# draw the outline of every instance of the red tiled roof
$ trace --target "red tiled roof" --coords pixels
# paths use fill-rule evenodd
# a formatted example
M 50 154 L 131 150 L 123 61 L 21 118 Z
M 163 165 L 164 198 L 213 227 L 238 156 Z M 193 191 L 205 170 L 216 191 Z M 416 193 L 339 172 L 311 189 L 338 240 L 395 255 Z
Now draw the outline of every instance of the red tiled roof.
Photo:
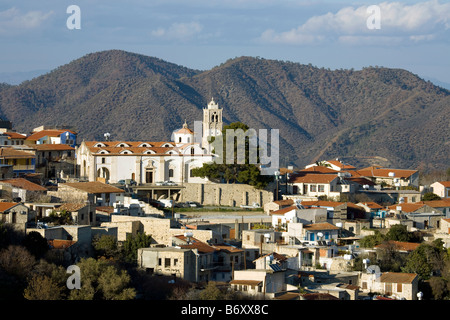
M 66 132 L 70 132 L 74 134 L 76 133 L 70 130 L 43 130 L 34 133 L 27 137 L 26 140 L 36 141 L 46 136 L 55 137 L 57 137 Z
M 281 200 L 273 201 L 274 203 L 279 205 L 282 206 L 290 205 L 294 204 L 294 201 L 291 199 L 285 199 Z
M 395 176 L 391 178 L 407 178 L 417 172 L 417 170 L 392 169 L 388 168 L 374 167 L 369 167 L 358 170 L 357 171 L 360 175 L 370 177 L 377 177 L 390 178 L 389 173 L 394 172 Z
M 27 180 L 28 179 L 20 178 L 13 178 L 15 179 L 10 179 L 0 180 L 0 184 L 8 184 L 14 187 L 30 191 L 47 191 L 47 189 L 46 188 L 34 183 Z
M 68 240 L 53 239 L 47 241 L 51 249 L 65 249 L 71 246 L 76 243 L 76 241 Z
M 72 151 L 76 149 L 70 146 L 71 145 L 61 144 L 35 144 L 37 145 L 32 145 L 32 148 L 38 151 L 63 151 L 67 150 Z
M 373 209 L 383 209 L 383 207 L 378 204 L 374 202 L 365 202 L 361 203 L 361 204 L 365 205 L 370 208 Z
M 450 181 L 439 181 L 438 183 L 444 186 L 445 187 L 450 187 Z
M 64 203 L 56 209 L 56 211 L 60 211 L 65 210 L 71 212 L 75 212 L 87 206 L 87 204 L 79 203 Z
M 320 174 L 304 173 L 302 174 L 297 174 L 292 177 L 289 182 L 292 183 L 330 183 L 334 180 L 338 178 L 338 176 L 334 174 Z
M 328 167 L 322 166 L 312 166 L 307 168 L 306 168 L 299 171 L 301 173 L 334 173 L 336 174 L 340 172 L 338 171 Z
M 93 182 L 87 182 L 65 183 L 59 185 L 62 186 L 66 186 L 70 187 L 90 193 L 94 194 L 105 193 L 124 193 L 124 190 L 101 182 L 95 181 Z
M 330 201 L 320 200 L 316 200 L 318 201 L 302 201 L 301 204 L 305 207 L 336 207 L 344 204 L 344 202 Z
M 12 159 L 17 158 L 35 158 L 35 154 L 32 152 L 17 150 L 13 148 L 6 147 L 2 147 L 1 149 L 0 147 L 0 158 L 8 158 Z
M 284 214 L 293 210 L 297 209 L 298 208 L 294 205 L 292 206 L 286 207 L 275 211 L 271 211 L 270 214 L 273 215 L 284 215 Z
M 339 228 L 329 223 L 314 223 L 316 224 L 312 224 L 303 226 L 304 229 L 309 230 L 338 230 Z
M 195 238 L 191 237 L 190 239 L 190 243 L 189 244 L 185 244 L 177 245 L 180 247 L 184 249 L 196 249 L 201 253 L 209 253 L 214 252 L 217 250 L 216 249 L 206 243 L 203 242 Z M 185 241 L 189 240 L 183 235 L 177 235 L 175 237 L 181 240 Z
M 0 212 L 2 212 L 6 211 L 19 204 L 20 203 L 8 202 L 0 202 Z
M 384 248 L 390 246 L 388 245 L 393 245 L 397 250 L 406 251 L 411 252 L 409 251 L 413 251 L 421 244 L 417 243 L 406 242 L 394 241 L 389 241 L 386 243 L 382 243 L 374 247 L 377 248 Z
M 355 167 L 351 165 L 345 164 L 344 165 L 341 161 L 337 160 L 327 160 L 329 161 L 325 161 L 327 162 L 338 167 L 342 169 L 355 169 Z
M 387 207 L 391 210 L 397 210 L 398 205 L 399 206 L 401 207 L 401 211 L 406 212 L 413 212 L 423 207 L 426 204 L 420 203 L 401 203 L 403 204 L 398 204 Z
M 4 132 L 5 135 L 7 135 L 12 139 L 26 139 L 26 135 L 24 135 L 14 132 Z
M 385 272 L 387 273 L 383 273 L 380 277 L 380 282 L 391 283 L 412 283 L 412 282 L 417 276 L 417 274 L 413 273 L 405 273 L 389 272 Z

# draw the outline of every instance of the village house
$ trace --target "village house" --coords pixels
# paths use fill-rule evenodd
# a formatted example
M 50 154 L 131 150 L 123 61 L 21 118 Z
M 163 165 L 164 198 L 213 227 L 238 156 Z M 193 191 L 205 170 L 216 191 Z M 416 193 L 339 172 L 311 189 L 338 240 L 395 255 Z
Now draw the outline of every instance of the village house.
M 71 216 L 74 224 L 81 225 L 89 225 L 90 223 L 89 219 L 90 213 L 90 207 L 88 204 L 84 203 L 63 203 L 54 211 L 57 213 L 66 212 L 70 213 Z M 92 225 L 96 225 L 94 224 L 92 223 Z
M 36 172 L 41 173 L 44 179 L 59 179 L 64 180 L 65 177 L 74 176 L 76 171 L 75 156 L 75 148 L 66 144 L 38 144 L 30 146 L 35 151 L 36 157 Z
M 434 183 L 430 185 L 431 189 L 432 192 L 437 195 L 443 199 L 450 199 L 450 181 L 441 181 L 437 182 L 434 182 Z
M 357 170 L 352 174 L 353 176 L 357 175 L 371 180 L 378 185 L 386 184 L 387 186 L 394 187 L 405 187 L 412 186 L 418 188 L 419 186 L 419 172 L 416 170 L 410 170 L 398 169 L 384 168 L 377 166 L 372 166 Z
M 188 233 L 183 234 L 185 235 L 178 235 L 173 237 L 173 246 L 178 247 L 182 249 L 188 249 L 195 250 L 197 254 L 196 265 L 197 263 L 197 277 L 198 281 L 210 281 L 213 277 L 213 271 L 217 266 L 214 264 L 215 248 L 193 237 Z
M 310 223 L 327 222 L 327 211 L 325 208 L 309 209 L 305 209 L 296 205 L 285 207 L 285 208 L 270 212 L 270 214 L 272 217 L 272 227 L 278 230 L 287 229 L 289 223 Z
M 399 300 L 417 300 L 418 286 L 418 275 L 414 273 L 407 273 L 387 272 L 383 273 L 379 272 L 368 272 L 370 271 L 361 273 L 360 286 L 362 293 L 376 293 L 392 297 Z
M 20 150 L 10 147 L 0 147 L 0 165 L 9 165 L 13 166 L 13 173 L 14 177 L 18 177 L 22 175 L 35 172 L 36 157 L 35 153 L 31 150 Z
M 46 195 L 47 189 L 26 179 L 22 178 L 16 178 L 12 179 L 8 179 L 0 180 L 0 184 L 1 196 L 4 199 L 8 198 L 13 199 L 19 199 L 20 202 L 32 202 L 41 198 Z
M 200 281 L 199 274 L 199 265 L 198 260 L 199 254 L 196 249 L 169 247 L 165 246 L 163 247 L 140 248 L 137 251 L 137 261 L 138 267 L 143 269 L 150 274 L 163 275 L 175 277 L 194 282 Z
M 71 202 L 82 203 L 87 201 L 92 205 L 107 206 L 111 206 L 122 198 L 124 190 L 101 182 L 76 182 L 72 183 L 62 183 L 58 184 L 58 191 L 49 191 L 48 194 L 53 196 L 58 199 L 59 202 Z
M 231 288 L 254 298 L 261 299 L 274 298 L 277 293 L 287 291 L 288 289 L 293 290 L 298 289 L 285 283 L 285 271 L 274 264 L 273 269 L 271 268 L 244 270 L 236 270 L 234 273 L 233 280 L 230 281 Z
M 43 126 L 34 129 L 30 135 L 26 137 L 25 142 L 26 145 L 54 144 L 63 144 L 71 146 L 73 149 L 76 145 L 77 132 L 67 129 L 62 129 L 54 128 Z
M 25 231 L 27 224 L 31 218 L 29 214 L 29 208 L 25 206 L 25 205 L 21 203 L 9 202 L 0 202 L 0 222 L 7 223 L 11 225 L 16 229 L 21 231 Z
M 0 146 L 17 146 L 24 145 L 24 142 L 26 138 L 26 135 L 11 131 L 5 131 L 0 134 Z

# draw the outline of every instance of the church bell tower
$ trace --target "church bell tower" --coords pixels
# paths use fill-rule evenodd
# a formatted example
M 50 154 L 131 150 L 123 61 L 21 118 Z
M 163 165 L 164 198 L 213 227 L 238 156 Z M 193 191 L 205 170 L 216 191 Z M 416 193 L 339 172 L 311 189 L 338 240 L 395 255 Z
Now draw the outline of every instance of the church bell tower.
M 207 137 L 216 137 L 222 135 L 222 129 L 223 125 L 222 118 L 222 110 L 212 98 L 207 107 L 203 109 L 203 118 L 202 125 L 203 123 L 202 142 L 202 148 L 204 148 L 210 153 L 211 151 L 210 144 Z

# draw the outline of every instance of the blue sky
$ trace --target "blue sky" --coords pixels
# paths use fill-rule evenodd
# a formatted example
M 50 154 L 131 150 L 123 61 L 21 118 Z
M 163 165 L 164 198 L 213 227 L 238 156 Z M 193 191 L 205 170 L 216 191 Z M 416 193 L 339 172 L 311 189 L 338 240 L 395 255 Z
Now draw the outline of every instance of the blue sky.
M 119 49 L 156 57 L 191 68 L 205 70 L 218 65 L 231 58 L 242 56 L 258 56 L 269 59 L 285 60 L 334 69 L 347 68 L 361 69 L 366 66 L 381 66 L 406 69 L 422 77 L 450 83 L 450 2 L 441 0 L 423 1 L 373 1 L 307 0 L 301 1 L 287 0 L 131 0 L 127 1 L 83 0 L 3 0 L 0 4 L 0 73 L 39 70 L 50 70 L 92 52 L 110 49 Z M 80 9 L 81 29 L 68 30 L 66 22 L 70 15 L 66 11 L 70 5 L 77 5 Z M 371 5 L 379 6 L 380 29 L 368 29 L 367 22 L 372 13 L 366 10 Z

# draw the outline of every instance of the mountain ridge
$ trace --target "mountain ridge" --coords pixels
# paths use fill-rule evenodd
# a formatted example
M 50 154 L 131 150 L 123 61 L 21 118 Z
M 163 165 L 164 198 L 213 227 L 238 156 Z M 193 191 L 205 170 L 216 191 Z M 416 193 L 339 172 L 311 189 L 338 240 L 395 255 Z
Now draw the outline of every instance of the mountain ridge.
M 13 86 L 0 86 L 0 116 L 10 120 L 17 131 L 26 132 L 39 125 L 73 125 L 79 130 L 80 139 L 102 139 L 105 132 L 110 132 L 117 140 L 166 140 L 186 119 L 192 128 L 193 121 L 202 119 L 202 110 L 212 97 L 223 107 L 224 123 L 240 121 L 256 129 L 280 129 L 280 164 L 305 165 L 314 161 L 335 158 L 352 159 L 355 165 L 373 164 L 366 159 L 388 159 L 386 164 L 397 167 L 429 169 L 449 166 L 448 160 L 449 122 L 450 91 L 436 86 L 406 70 L 377 67 L 368 67 L 361 70 L 331 70 L 297 63 L 244 56 L 229 60 L 208 70 L 195 70 L 151 57 L 119 50 L 107 50 L 86 55 L 36 78 Z

